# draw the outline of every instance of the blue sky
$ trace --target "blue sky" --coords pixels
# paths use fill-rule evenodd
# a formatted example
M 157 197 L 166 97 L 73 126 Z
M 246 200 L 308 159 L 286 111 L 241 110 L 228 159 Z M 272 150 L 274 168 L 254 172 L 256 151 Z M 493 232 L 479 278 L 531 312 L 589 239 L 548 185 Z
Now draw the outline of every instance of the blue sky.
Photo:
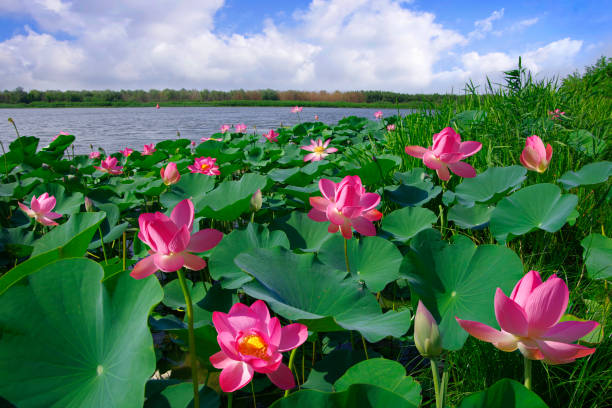
M 0 4 L 0 89 L 12 89 L 18 86 L 40 89 L 160 88 L 257 89 L 261 88 L 325 90 L 380 89 L 408 92 L 446 92 L 460 89 L 468 78 L 481 83 L 487 75 L 494 78 L 503 70 L 511 69 L 521 54 L 526 65 L 538 76 L 562 76 L 594 63 L 600 55 L 612 56 L 611 1 L 492 1 L 300 0 L 296 1 L 200 0 L 106 0 L 103 4 L 96 0 L 3 0 Z

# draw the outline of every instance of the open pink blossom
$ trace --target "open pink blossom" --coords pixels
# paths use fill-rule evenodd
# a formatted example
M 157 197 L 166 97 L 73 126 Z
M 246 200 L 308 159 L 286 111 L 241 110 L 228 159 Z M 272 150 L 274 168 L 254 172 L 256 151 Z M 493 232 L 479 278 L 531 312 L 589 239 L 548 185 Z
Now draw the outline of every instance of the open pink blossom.
M 91 159 L 95 159 L 100 158 L 100 152 L 96 151 L 93 151 L 89 153 L 89 158 Z
M 542 282 L 539 272 L 531 270 L 515 286 L 510 297 L 506 296 L 501 289 L 497 288 L 494 303 L 496 319 L 502 330 L 497 330 L 483 323 L 455 318 L 461 327 L 478 339 L 491 343 L 500 350 L 510 352 L 518 348 L 525 357 L 532 360 L 542 360 L 551 364 L 561 364 L 571 362 L 578 358 L 592 354 L 596 348 L 589 348 L 573 343 L 596 328 L 599 324 L 594 321 L 559 321 L 565 312 L 568 304 L 569 292 L 565 282 L 553 274 L 546 282 Z
M 230 130 L 231 126 L 227 124 L 223 124 L 220 128 L 221 133 L 225 133 Z
M 295 106 L 291 108 L 291 112 L 294 113 L 298 113 L 302 112 L 303 107 Z
M 307 146 L 301 146 L 301 149 L 311 152 L 304 157 L 304 161 L 312 161 L 312 162 L 321 160 L 330 154 L 338 151 L 338 149 L 333 147 L 328 148 L 331 139 L 327 139 L 324 143 L 320 138 L 316 142 L 311 138 L 311 144 Z
M 315 121 L 319 121 L 319 116 L 318 115 L 314 115 L 314 119 Z
M 105 159 L 100 161 L 102 165 L 93 167 L 103 172 L 110 173 L 108 174 L 115 175 L 122 174 L 123 172 L 122 170 L 123 166 L 117 166 L 117 158 L 109 156 Z
M 262 135 L 270 142 L 278 142 L 277 137 L 280 135 L 272 129 L 270 129 L 270 131 Z
M 383 117 L 383 113 L 382 111 L 378 111 L 374 113 L 374 117 L 377 119 L 381 119 Z
M 168 185 L 176 184 L 180 179 L 180 173 L 178 172 L 176 163 L 171 162 L 164 168 L 163 166 L 160 170 L 160 174 L 163 181 L 165 185 L 170 186 Z
M 30 203 L 30 208 L 18 201 L 19 208 L 26 213 L 29 217 L 42 224 L 48 226 L 59 225 L 53 220 L 62 216 L 63 215 L 50 211 L 56 206 L 56 198 L 46 192 L 37 197 L 33 196 Z
M 127 157 L 133 153 L 133 149 L 126 147 L 126 149 L 118 151 L 125 157 Z
M 199 173 L 211 176 L 220 175 L 219 166 L 215 164 L 217 158 L 208 157 L 201 157 L 195 159 L 194 164 L 188 166 L 187 168 L 193 173 Z
M 536 171 L 540 173 L 544 172 L 548 167 L 553 151 L 552 147 L 549 143 L 545 148 L 542 140 L 536 135 L 534 135 L 527 138 L 525 148 L 524 148 L 520 157 L 520 161 L 524 167 L 525 167 L 529 170 Z
M 201 258 L 193 254 L 207 251 L 213 248 L 219 243 L 223 236 L 220 231 L 213 229 L 205 229 L 192 234 L 194 215 L 194 206 L 190 199 L 185 199 L 177 204 L 169 217 L 159 212 L 141 214 L 138 219 L 140 230 L 137 238 L 150 247 L 149 255 L 138 262 L 130 274 L 134 279 L 142 279 L 160 270 L 164 272 L 174 272 L 183 267 L 193 270 L 201 270 L 206 266 L 206 262 Z
M 70 133 L 69 133 L 62 131 L 60 132 L 52 138 L 52 141 L 54 141 L 61 135 L 70 135 Z
M 388 126 L 387 124 L 386 130 L 390 132 L 395 130 L 396 129 L 396 125 L 394 124 L 389 124 Z
M 481 142 L 471 141 L 461 142 L 461 136 L 450 127 L 446 127 L 439 133 L 433 135 L 433 147 L 426 148 L 419 146 L 408 146 L 404 149 L 408 155 L 422 159 L 424 164 L 429 168 L 435 170 L 439 178 L 446 181 L 450 179 L 449 169 L 454 173 L 465 178 L 472 178 L 476 176 L 476 170 L 470 165 L 461 161 L 465 158 L 477 153 L 482 147 Z
M 148 145 L 144 145 L 143 151 L 142 155 L 151 155 L 156 151 L 155 146 L 154 144 L 150 144 Z
M 255 372 L 266 374 L 272 383 L 282 389 L 292 389 L 295 385 L 294 377 L 290 369 L 282 362 L 283 352 L 297 348 L 305 342 L 308 336 L 307 326 L 295 323 L 282 327 L 277 317 L 270 317 L 269 310 L 263 301 L 257 300 L 250 307 L 240 303 L 234 304 L 228 314 L 214 310 L 212 320 L 218 334 L 217 340 L 222 350 L 210 356 L 210 361 L 215 368 L 222 369 L 219 379 L 221 389 L 227 393 L 235 391 L 247 385 L 252 379 Z
M 242 124 L 237 124 L 234 126 L 236 133 L 245 133 L 247 129 L 247 127 L 245 124 L 241 123 Z
M 338 184 L 326 178 L 319 180 L 319 188 L 324 197 L 310 197 L 310 204 L 314 207 L 308 212 L 308 217 L 317 222 L 324 222 L 329 221 L 328 232 L 334 233 L 340 230 L 344 238 L 349 239 L 353 236 L 351 227 L 361 234 L 367 236 L 376 236 L 376 231 L 373 221 L 379 220 L 383 214 L 374 208 L 380 203 L 380 195 L 366 192 L 359 176 L 346 176 Z
M 566 113 L 561 111 L 558 108 L 553 111 L 549 111 L 548 114 L 554 119 L 558 119 L 560 116 L 565 114 Z

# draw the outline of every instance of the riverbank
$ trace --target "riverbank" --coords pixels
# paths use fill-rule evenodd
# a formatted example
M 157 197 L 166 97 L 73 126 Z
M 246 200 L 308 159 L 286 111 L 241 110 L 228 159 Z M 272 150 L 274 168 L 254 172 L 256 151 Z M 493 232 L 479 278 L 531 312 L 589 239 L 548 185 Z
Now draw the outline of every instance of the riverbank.
M 398 103 L 382 102 L 365 103 L 345 102 L 312 101 L 262 100 L 229 100 L 227 101 L 175 101 L 159 102 L 160 107 L 227 107 L 231 106 L 238 107 L 289 107 L 293 106 L 312 107 L 343 108 L 364 108 L 387 109 L 418 109 L 436 106 L 435 102 L 415 101 Z M 43 102 L 38 101 L 29 103 L 0 103 L 0 109 L 29 108 L 90 108 L 113 107 L 156 107 L 157 102 L 128 102 L 124 101 L 104 102 Z

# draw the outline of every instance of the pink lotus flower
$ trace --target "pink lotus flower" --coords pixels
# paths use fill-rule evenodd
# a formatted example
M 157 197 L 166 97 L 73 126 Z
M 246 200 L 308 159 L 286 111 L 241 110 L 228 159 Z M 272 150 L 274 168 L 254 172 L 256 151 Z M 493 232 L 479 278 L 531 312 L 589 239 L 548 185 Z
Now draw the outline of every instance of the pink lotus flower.
M 362 184 L 359 176 L 346 176 L 339 184 L 327 179 L 319 179 L 319 188 L 324 197 L 310 197 L 310 204 L 314 207 L 308 212 L 308 217 L 315 221 L 320 222 L 331 221 L 327 231 L 334 233 L 340 230 L 344 238 L 348 239 L 352 238 L 352 227 L 361 234 L 367 236 L 376 236 L 376 230 L 372 222 L 380 219 L 383 214 L 374 208 L 379 204 L 380 198 L 379 194 L 366 192 Z
M 227 393 L 235 391 L 247 385 L 252 379 L 255 372 L 266 374 L 272 383 L 282 389 L 292 389 L 295 385 L 294 377 L 290 369 L 282 362 L 283 352 L 297 348 L 306 341 L 308 334 L 307 327 L 299 323 L 295 323 L 282 327 L 277 317 L 271 317 L 266 304 L 261 300 L 257 300 L 250 307 L 240 303 L 234 304 L 228 314 L 214 310 L 212 320 L 218 334 L 217 339 L 221 350 L 210 357 L 210 361 L 215 368 L 222 369 L 219 379 L 221 389 Z
M 222 141 L 224 139 L 219 138 L 207 137 L 202 137 L 200 140 L 203 142 L 210 140 L 218 141 Z M 195 143 L 192 144 L 195 145 Z
M 140 240 L 150 247 L 149 255 L 138 262 L 130 274 L 134 279 L 142 279 L 160 270 L 166 272 L 174 272 L 183 267 L 193 270 L 202 270 L 206 265 L 206 261 L 190 252 L 203 252 L 213 248 L 219 243 L 223 236 L 220 231 L 213 229 L 207 229 L 201 230 L 191 235 L 194 217 L 194 206 L 190 199 L 185 199 L 177 204 L 169 217 L 159 212 L 153 213 L 144 213 L 139 216 L 139 224 L 140 230 L 138 236 Z
M 291 113 L 298 113 L 302 112 L 303 107 L 295 106 L 291 108 Z
M 496 318 L 501 328 L 501 331 L 479 322 L 455 318 L 461 327 L 478 339 L 491 343 L 500 350 L 510 352 L 518 348 L 525 357 L 532 360 L 542 360 L 551 364 L 561 364 L 571 362 L 578 358 L 592 354 L 596 348 L 589 348 L 573 343 L 596 328 L 599 324 L 594 321 L 569 321 L 559 322 L 568 305 L 569 293 L 566 283 L 554 274 L 543 284 L 539 272 L 532 270 L 519 280 L 508 298 L 501 289 L 497 288 L 494 301 Z
M 272 129 L 268 132 L 263 134 L 264 137 L 270 142 L 278 142 L 277 137 L 280 135 Z
M 195 146 L 196 144 L 196 142 L 195 141 L 191 141 L 191 146 Z
M 317 139 L 316 143 L 312 138 L 311 140 L 311 144 L 307 146 L 302 146 L 301 149 L 312 152 L 308 154 L 304 157 L 304 161 L 312 161 L 312 162 L 321 160 L 330 154 L 338 151 L 338 149 L 333 147 L 327 148 L 329 144 L 331 139 L 328 139 L 323 143 L 321 139 Z
M 144 145 L 143 151 L 143 155 L 151 155 L 156 151 L 155 146 L 154 144 L 150 144 L 148 145 Z
M 529 170 L 536 171 L 540 173 L 546 171 L 553 153 L 552 145 L 548 144 L 545 148 L 542 140 L 536 135 L 526 138 L 526 145 L 521 154 L 520 161 L 524 167 L 525 167 Z
M 407 146 L 405 150 L 408 155 L 422 159 L 425 165 L 429 168 L 435 170 L 439 178 L 446 181 L 450 179 L 449 169 L 454 173 L 465 178 L 472 178 L 476 176 L 476 170 L 470 165 L 461 161 L 465 158 L 470 156 L 478 152 L 482 146 L 481 142 L 471 141 L 461 142 L 460 135 L 454 131 L 451 127 L 446 127 L 439 133 L 433 135 L 433 146 L 427 149 L 420 146 Z
M 319 116 L 317 115 L 314 116 L 315 121 L 319 121 Z
M 560 116 L 565 114 L 566 113 L 561 111 L 558 108 L 553 111 L 549 111 L 548 114 L 554 119 L 558 119 Z
M 163 181 L 165 185 L 170 186 L 168 185 L 176 184 L 180 179 L 180 173 L 178 172 L 176 163 L 171 162 L 164 168 L 163 166 L 160 170 L 160 174 Z
M 89 158 L 91 159 L 95 159 L 100 158 L 100 152 L 96 151 L 93 151 L 89 153 Z
M 246 125 L 242 123 L 243 124 L 236 124 L 235 127 L 235 131 L 238 133 L 245 133 L 247 129 L 247 127 Z
M 227 124 L 223 124 L 220 128 L 221 133 L 225 133 L 230 130 L 231 126 Z
M 56 206 L 56 198 L 46 192 L 37 197 L 33 196 L 30 203 L 30 208 L 18 201 L 19 206 L 30 218 L 34 218 L 38 222 L 44 225 L 49 226 L 59 225 L 53 220 L 62 216 L 63 215 L 50 211 Z
M 125 150 L 120 150 L 119 152 L 125 157 L 127 157 L 133 153 L 133 149 L 132 149 L 128 147 L 127 146 Z
M 60 132 L 52 138 L 52 142 L 56 140 L 60 135 L 69 135 L 71 134 L 63 131 Z
M 395 124 L 388 124 L 390 125 L 386 125 L 388 126 L 386 127 L 389 132 L 394 131 L 396 128 Z
M 101 166 L 95 166 L 93 167 L 103 172 L 110 173 L 108 174 L 115 175 L 122 174 L 123 172 L 122 170 L 123 166 L 117 166 L 117 158 L 109 156 L 105 159 L 101 161 Z
M 377 119 L 381 119 L 383 117 L 383 113 L 382 111 L 378 111 L 374 113 L 374 117 Z
M 220 175 L 219 166 L 215 164 L 217 158 L 207 157 L 201 157 L 195 159 L 194 164 L 187 167 L 192 173 L 199 173 L 212 176 L 216 175 Z

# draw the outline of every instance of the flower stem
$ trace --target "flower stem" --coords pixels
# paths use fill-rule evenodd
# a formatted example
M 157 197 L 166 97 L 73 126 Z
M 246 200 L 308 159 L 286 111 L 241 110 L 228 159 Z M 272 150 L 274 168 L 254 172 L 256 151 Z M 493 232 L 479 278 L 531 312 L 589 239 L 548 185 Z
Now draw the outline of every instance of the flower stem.
M 292 369 L 295 356 L 298 346 L 291 351 L 290 356 L 288 367 L 292 374 L 293 376 L 293 372 Z M 288 390 L 285 390 L 284 397 L 287 397 L 289 394 L 290 389 L 286 389 Z
M 229 393 L 228 396 L 228 408 L 232 408 L 233 404 L 233 393 Z M 194 404 L 194 408 L 198 408 L 200 407 L 195 407 L 195 405 Z
M 348 241 L 345 237 L 344 242 L 344 253 L 346 265 L 347 271 L 349 274 L 351 273 L 349 263 L 349 261 L 347 249 L 347 243 Z
M 186 312 L 188 320 L 188 329 L 189 351 L 191 358 L 191 364 L 194 399 L 194 407 L 199 407 L 198 376 L 197 357 L 195 347 L 195 340 L 193 318 L 193 309 L 191 297 L 186 282 L 183 269 L 179 269 L 177 273 L 179 281 L 186 303 Z
M 532 388 L 532 361 L 529 359 L 525 357 L 524 360 L 524 386 L 529 390 L 533 389 Z
M 364 349 L 366 360 L 369 360 L 365 338 L 364 338 L 362 334 L 361 338 L 362 336 L 362 341 Z
M 254 388 L 253 381 L 251 381 L 251 388 L 253 400 L 253 404 L 254 408 L 257 408 L 256 399 Z
M 447 364 L 444 364 L 443 369 L 440 392 L 440 398 L 441 402 L 440 405 L 441 407 L 445 407 L 445 402 L 448 383 L 448 375 Z
M 123 263 L 122 261 L 123 270 L 126 270 L 126 232 L 124 231 L 122 235 L 123 235 L 122 240 L 122 249 L 123 249 L 122 253 Z
M 437 362 L 433 359 L 430 360 L 432 372 L 434 385 L 434 389 L 436 402 L 436 408 L 443 408 L 442 403 L 440 396 L 440 384 L 439 373 L 437 365 Z
M 106 252 L 104 244 L 102 231 L 100 226 L 98 224 L 98 231 L 100 235 L 101 244 L 104 256 L 105 262 L 107 265 L 108 263 L 108 261 Z

